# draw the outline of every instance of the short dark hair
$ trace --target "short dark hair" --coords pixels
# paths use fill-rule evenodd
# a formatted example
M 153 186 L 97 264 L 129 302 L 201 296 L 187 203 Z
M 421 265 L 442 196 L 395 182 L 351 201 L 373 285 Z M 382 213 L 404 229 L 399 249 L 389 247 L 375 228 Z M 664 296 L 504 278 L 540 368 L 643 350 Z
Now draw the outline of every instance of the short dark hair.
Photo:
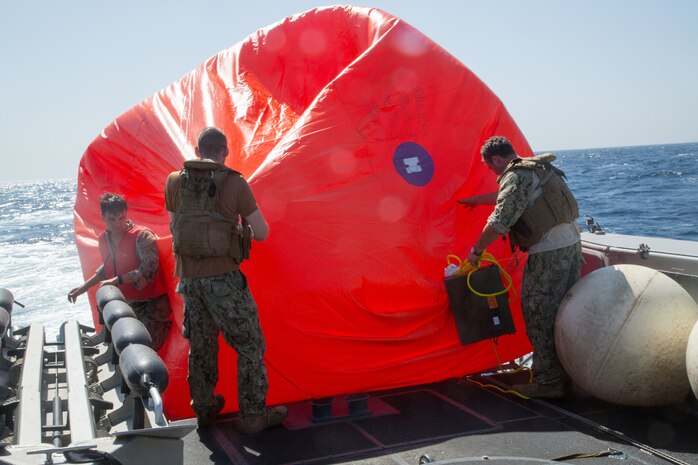
M 224 133 L 219 129 L 215 127 L 207 127 L 202 131 L 198 137 L 197 144 L 200 156 L 207 158 L 213 156 L 217 156 L 223 148 L 227 149 L 227 139 Z
M 104 192 L 99 198 L 101 213 L 103 217 L 108 213 L 113 213 L 115 214 L 127 210 L 127 204 L 125 198 L 121 195 L 109 192 Z
M 494 136 L 486 140 L 481 149 L 481 153 L 483 161 L 488 161 L 494 156 L 507 157 L 516 153 L 512 145 L 509 140 L 502 136 Z

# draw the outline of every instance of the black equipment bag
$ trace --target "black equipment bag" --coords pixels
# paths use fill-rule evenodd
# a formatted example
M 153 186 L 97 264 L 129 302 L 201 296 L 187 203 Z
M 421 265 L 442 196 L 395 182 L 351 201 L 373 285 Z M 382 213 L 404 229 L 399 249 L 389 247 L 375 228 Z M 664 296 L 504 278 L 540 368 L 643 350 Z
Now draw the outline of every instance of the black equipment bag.
M 474 294 L 468 286 L 467 275 L 456 275 L 444 278 L 444 281 L 451 309 L 454 315 L 460 340 L 463 345 L 506 334 L 511 334 L 515 332 L 515 328 L 508 305 L 508 292 L 496 296 L 484 297 Z M 470 286 L 481 294 L 492 294 L 505 290 L 498 266 L 488 266 L 476 270 L 470 277 Z

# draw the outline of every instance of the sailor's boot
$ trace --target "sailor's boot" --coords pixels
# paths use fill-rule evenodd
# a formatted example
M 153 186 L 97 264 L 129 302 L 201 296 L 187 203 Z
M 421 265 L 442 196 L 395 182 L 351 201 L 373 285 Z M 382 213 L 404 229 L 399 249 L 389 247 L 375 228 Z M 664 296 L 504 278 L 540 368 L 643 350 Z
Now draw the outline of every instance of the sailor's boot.
M 243 416 L 240 423 L 240 430 L 246 434 L 254 434 L 266 429 L 279 425 L 288 415 L 288 409 L 284 406 L 276 406 L 278 407 L 266 408 L 263 413 Z
M 217 416 L 222 410 L 225 403 L 224 396 L 219 393 L 215 393 L 213 400 L 214 403 L 210 406 L 201 408 L 194 408 L 197 416 L 197 427 L 206 427 L 214 424 Z

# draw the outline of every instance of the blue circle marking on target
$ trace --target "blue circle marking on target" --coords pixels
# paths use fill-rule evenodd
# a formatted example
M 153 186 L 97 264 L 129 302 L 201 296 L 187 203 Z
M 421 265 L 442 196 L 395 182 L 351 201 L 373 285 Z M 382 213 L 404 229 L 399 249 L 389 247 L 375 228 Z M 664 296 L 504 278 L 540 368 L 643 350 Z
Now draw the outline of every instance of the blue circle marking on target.
M 393 160 L 395 168 L 399 175 L 411 185 L 420 186 L 424 186 L 430 182 L 434 174 L 434 165 L 432 157 L 429 154 L 421 145 L 413 142 L 404 142 L 395 149 Z

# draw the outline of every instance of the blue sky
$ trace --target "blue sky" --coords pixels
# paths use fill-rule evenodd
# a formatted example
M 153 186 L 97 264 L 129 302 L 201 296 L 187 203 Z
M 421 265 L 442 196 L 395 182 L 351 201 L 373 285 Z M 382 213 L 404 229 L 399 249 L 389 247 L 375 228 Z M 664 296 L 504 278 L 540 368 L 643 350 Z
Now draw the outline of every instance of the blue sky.
M 689 142 L 698 141 L 698 1 L 591 0 L 567 1 L 455 0 L 451 1 L 377 0 L 354 4 L 380 8 L 404 20 L 426 34 L 478 75 L 502 100 L 536 151 L 563 149 Z M 75 178 L 80 157 L 91 140 L 117 116 L 179 78 L 216 53 L 240 41 L 253 32 L 294 13 L 329 4 L 303 0 L 213 1 L 148 1 L 0 0 L 0 47 L 2 62 L 0 76 L 0 152 L 3 162 L 0 181 Z

